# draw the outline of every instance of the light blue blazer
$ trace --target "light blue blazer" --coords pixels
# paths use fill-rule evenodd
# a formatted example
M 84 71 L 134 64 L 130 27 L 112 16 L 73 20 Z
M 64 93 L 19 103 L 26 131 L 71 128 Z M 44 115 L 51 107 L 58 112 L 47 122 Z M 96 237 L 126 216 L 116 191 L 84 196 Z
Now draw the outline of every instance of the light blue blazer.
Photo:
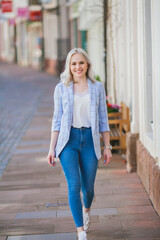
M 69 86 L 66 86 L 61 82 L 56 85 L 54 93 L 54 112 L 52 122 L 52 126 L 51 131 L 59 131 L 59 134 L 55 150 L 56 154 L 57 158 L 65 146 L 69 139 L 72 124 L 73 110 L 73 82 L 70 82 Z M 91 128 L 94 146 L 95 152 L 97 159 L 101 159 L 100 136 L 100 132 L 110 131 L 108 122 L 108 118 L 106 102 L 106 96 L 103 84 L 97 80 L 94 84 L 88 77 L 88 88 L 90 96 L 90 112 Z

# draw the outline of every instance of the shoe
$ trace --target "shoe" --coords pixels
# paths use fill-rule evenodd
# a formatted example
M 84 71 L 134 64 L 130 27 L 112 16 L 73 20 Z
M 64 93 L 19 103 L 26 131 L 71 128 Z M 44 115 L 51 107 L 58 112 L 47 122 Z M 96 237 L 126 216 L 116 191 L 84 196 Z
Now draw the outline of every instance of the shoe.
M 91 222 L 90 211 L 89 212 L 85 212 L 84 208 L 85 209 L 83 205 L 83 221 L 84 226 L 82 227 L 84 227 L 84 231 L 86 231 L 87 232 L 90 226 Z
M 79 232 L 78 235 L 78 240 L 87 240 L 87 235 L 85 231 L 81 231 L 83 232 Z

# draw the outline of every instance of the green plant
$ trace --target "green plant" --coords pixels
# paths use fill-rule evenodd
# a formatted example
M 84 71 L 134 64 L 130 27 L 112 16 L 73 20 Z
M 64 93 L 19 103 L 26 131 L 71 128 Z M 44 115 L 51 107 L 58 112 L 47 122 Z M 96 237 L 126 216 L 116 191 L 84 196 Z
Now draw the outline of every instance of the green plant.
M 101 82 L 100 76 L 99 75 L 95 75 L 94 77 L 96 80 Z

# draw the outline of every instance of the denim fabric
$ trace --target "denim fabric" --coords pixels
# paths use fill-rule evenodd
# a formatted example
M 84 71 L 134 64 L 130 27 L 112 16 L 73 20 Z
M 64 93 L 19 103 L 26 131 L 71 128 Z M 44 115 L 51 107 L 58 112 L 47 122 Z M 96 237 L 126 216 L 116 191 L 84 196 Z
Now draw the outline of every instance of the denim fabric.
M 94 195 L 94 185 L 96 174 L 98 164 L 98 160 L 96 156 L 94 148 L 92 135 L 91 128 L 75 128 L 71 127 L 71 130 L 69 140 L 64 148 L 60 154 L 60 160 L 68 185 L 68 197 L 69 203 L 74 220 L 77 228 L 83 226 L 82 202 L 81 201 L 80 192 L 82 189 L 82 196 L 83 204 L 86 208 L 90 208 Z

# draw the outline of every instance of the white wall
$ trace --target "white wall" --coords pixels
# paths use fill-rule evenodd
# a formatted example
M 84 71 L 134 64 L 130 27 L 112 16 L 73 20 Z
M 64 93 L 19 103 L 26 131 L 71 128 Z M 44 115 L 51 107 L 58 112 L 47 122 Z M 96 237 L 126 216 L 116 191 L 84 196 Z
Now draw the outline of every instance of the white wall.
M 157 161 L 157 164 L 160 166 L 160 119 L 160 106 L 159 108 L 160 102 L 160 43 L 160 29 L 159 25 L 160 21 L 160 1 L 158 0 L 152 0 L 152 35 L 153 53 L 152 57 L 153 59 L 153 107 L 154 105 L 153 112 L 153 126 L 154 146 L 154 155 L 153 155 Z
M 130 1 L 124 0 L 109 0 L 110 17 L 108 23 L 108 30 L 107 34 L 108 38 L 108 77 L 109 95 L 113 97 L 113 102 L 120 104 L 121 101 L 124 101 L 131 109 L 131 90 L 132 84 L 131 86 L 132 78 L 132 61 L 131 56 L 133 43 L 131 37 L 131 14 Z
M 87 30 L 91 28 L 92 28 L 93 23 L 96 23 L 97 20 L 101 19 L 102 22 L 103 16 L 103 0 L 98 0 L 100 1 L 94 0 L 81 0 L 79 6 L 79 15 L 80 13 L 79 20 L 80 18 L 79 24 L 80 22 L 79 26 L 80 30 Z
M 148 1 L 144 0 L 142 1 L 137 1 L 138 11 L 138 64 L 139 96 L 139 103 L 138 101 L 139 109 L 139 125 L 140 139 L 143 144 L 153 157 L 157 160 L 157 163 L 160 167 L 160 149 L 159 145 L 160 141 L 160 113 L 159 109 L 160 97 L 159 91 L 160 87 L 160 70 L 159 66 L 160 60 L 160 48 L 159 44 L 160 40 L 160 31 L 159 27 L 160 17 L 160 1 L 156 0 Z M 148 23 L 149 17 L 145 10 L 147 4 L 151 4 L 150 13 L 151 11 L 151 19 L 150 24 Z M 152 131 L 150 123 L 151 118 L 153 121 L 153 131 Z M 151 57 L 149 53 L 151 49 Z M 151 33 L 149 32 L 151 28 Z
M 9 45 L 9 28 L 8 21 L 6 20 L 4 21 L 3 21 L 1 26 L 2 26 L 3 31 L 3 35 L 1 36 L 3 36 L 2 51 L 1 53 L 2 59 L 7 60 L 8 60 L 8 56 L 9 52 L 8 53 Z
M 141 56 L 139 55 L 138 54 L 138 4 L 137 0 L 135 1 L 131 1 L 130 7 L 131 11 L 130 10 L 131 16 L 131 60 L 132 78 L 131 89 L 131 132 L 136 133 L 140 132 L 139 131 L 139 77 L 138 72 L 139 74 L 138 56 Z
M 61 32 L 60 35 L 62 39 L 66 39 L 69 38 L 68 24 L 67 20 L 68 21 L 67 11 L 66 4 L 66 0 L 60 0 L 60 8 L 61 20 L 60 24 L 61 24 L 60 28 Z
M 104 69 L 104 62 L 103 33 L 103 0 L 98 1 L 94 0 L 81 0 L 79 7 L 79 30 L 86 30 L 87 32 L 87 50 L 93 66 L 93 70 L 95 74 L 95 75 L 99 75 L 102 82 L 106 81 L 105 80 Z
M 57 58 L 57 25 L 57 18 L 56 14 L 51 13 L 48 13 L 44 14 L 44 35 L 45 53 L 45 58 L 48 59 L 56 60 Z
M 138 4 L 138 60 L 139 70 L 138 74 L 139 82 L 139 104 L 138 102 L 139 108 L 139 117 L 140 131 L 139 129 L 140 135 L 140 139 L 146 148 L 148 148 L 149 145 L 149 153 L 150 151 L 152 155 L 153 153 L 153 139 L 149 138 L 146 132 L 146 116 L 147 118 L 146 105 L 146 46 L 145 27 L 145 2 L 143 1 L 139 1 Z
M 103 43 L 103 24 L 101 20 L 97 20 L 99 21 L 94 22 L 88 31 L 87 39 L 88 41 L 88 53 L 92 63 L 94 73 L 97 75 L 99 75 L 102 81 L 104 82 L 104 60 Z

